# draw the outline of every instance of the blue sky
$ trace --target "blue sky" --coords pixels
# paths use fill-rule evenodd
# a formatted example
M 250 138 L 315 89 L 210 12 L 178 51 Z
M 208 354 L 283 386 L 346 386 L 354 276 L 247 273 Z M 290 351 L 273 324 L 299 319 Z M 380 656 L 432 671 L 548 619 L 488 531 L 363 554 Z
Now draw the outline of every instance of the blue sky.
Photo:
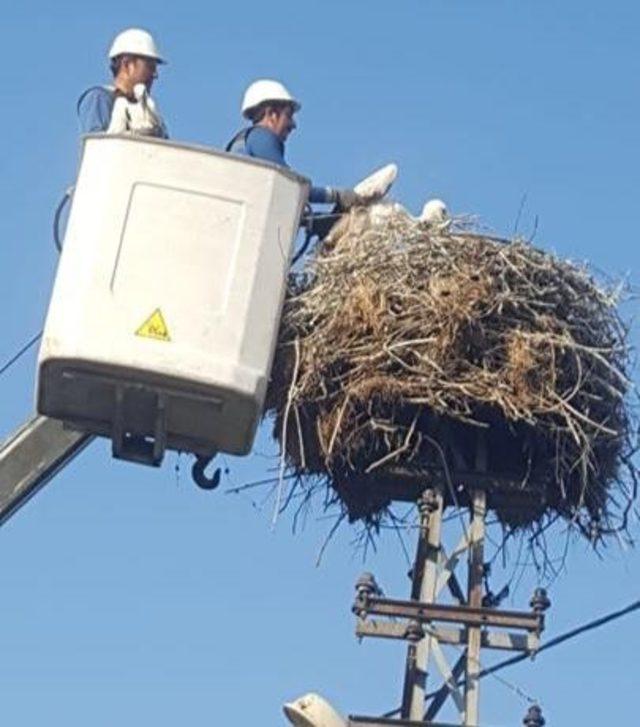
M 638 283 L 638 225 L 640 11 L 635 3 L 464 1 L 335 2 L 147 3 L 112 1 L 102 4 L 25 2 L 5 9 L 0 34 L 0 156 L 3 174 L 0 202 L 1 360 L 7 358 L 41 327 L 57 262 L 50 231 L 53 208 L 65 187 L 74 181 L 77 161 L 76 98 L 87 86 L 107 80 L 105 54 L 114 33 L 138 24 L 152 30 L 169 60 L 154 91 L 175 139 L 223 146 L 239 124 L 239 102 L 245 86 L 255 77 L 281 77 L 304 102 L 298 129 L 288 144 L 288 161 L 318 183 L 349 185 L 388 160 L 401 167 L 394 197 L 416 212 L 428 196 L 443 197 L 454 212 L 475 214 L 494 231 L 510 235 L 526 194 L 519 230 L 527 235 L 537 223 L 536 243 L 565 257 L 590 261 L 596 268 Z M 64 725 L 283 725 L 280 704 L 312 688 L 325 694 L 344 712 L 376 714 L 395 707 L 399 699 L 404 649 L 397 643 L 355 642 L 350 607 L 355 579 L 363 569 L 374 571 L 388 593 L 402 597 L 408 592 L 405 560 L 395 535 L 385 534 L 364 563 L 348 526 L 337 534 L 318 569 L 314 563 L 332 522 L 317 509 L 295 535 L 289 514 L 271 529 L 271 502 L 265 489 L 231 496 L 223 491 L 266 474 L 275 463 L 266 428 L 249 459 L 229 462 L 230 474 L 218 492 L 202 493 L 190 482 L 188 460 L 169 456 L 160 471 L 111 461 L 106 443 L 96 443 L 0 531 L 0 684 L 3 718 L 11 726 Z M 636 713 L 638 614 L 502 673 L 508 685 L 489 678 L 482 684 L 482 727 L 520 724 L 528 704 L 516 689 L 541 701 L 548 724 L 629 725 Z M 551 585 L 547 637 L 640 598 L 640 556 L 614 545 L 600 559 L 579 542 L 570 551 L 566 572 Z M 34 356 L 0 377 L 0 435 L 9 434 L 33 409 Z M 524 609 L 536 579 L 529 571 L 507 606 Z

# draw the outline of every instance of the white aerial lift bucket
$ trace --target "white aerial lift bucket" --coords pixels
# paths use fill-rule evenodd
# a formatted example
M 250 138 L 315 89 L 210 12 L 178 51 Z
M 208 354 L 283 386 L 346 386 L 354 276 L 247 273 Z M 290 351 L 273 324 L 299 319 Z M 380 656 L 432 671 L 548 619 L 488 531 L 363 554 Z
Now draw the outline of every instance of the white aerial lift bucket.
M 40 351 L 37 393 L 37 411 L 82 430 L 112 438 L 115 456 L 158 465 L 167 447 L 207 456 L 217 451 L 245 454 L 250 450 L 263 404 L 276 341 L 290 258 L 308 189 L 308 181 L 292 172 L 268 163 L 200 147 L 131 136 L 90 135 L 84 139 L 82 159 Z

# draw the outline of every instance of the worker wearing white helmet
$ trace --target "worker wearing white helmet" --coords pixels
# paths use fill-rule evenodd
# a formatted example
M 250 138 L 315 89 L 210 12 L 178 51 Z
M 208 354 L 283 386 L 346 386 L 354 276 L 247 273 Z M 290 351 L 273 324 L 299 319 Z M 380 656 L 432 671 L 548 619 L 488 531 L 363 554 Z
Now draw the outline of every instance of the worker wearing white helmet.
M 166 128 L 153 100 L 149 94 L 157 73 L 157 65 L 165 63 L 151 34 L 142 29 L 130 28 L 118 34 L 112 43 L 109 53 L 109 61 L 114 85 L 91 87 L 80 96 L 77 107 L 82 133 L 102 132 L 117 133 L 129 133 L 167 138 Z
M 290 134 L 297 126 L 294 116 L 301 107 L 300 103 L 281 82 L 268 79 L 254 81 L 247 89 L 242 100 L 242 115 L 252 124 L 236 134 L 226 147 L 227 151 L 270 161 L 281 166 L 288 166 L 284 158 L 285 142 Z M 343 209 L 349 208 L 360 201 L 358 194 L 352 189 L 338 189 L 331 187 L 314 187 L 310 191 L 309 201 L 314 203 L 337 204 Z

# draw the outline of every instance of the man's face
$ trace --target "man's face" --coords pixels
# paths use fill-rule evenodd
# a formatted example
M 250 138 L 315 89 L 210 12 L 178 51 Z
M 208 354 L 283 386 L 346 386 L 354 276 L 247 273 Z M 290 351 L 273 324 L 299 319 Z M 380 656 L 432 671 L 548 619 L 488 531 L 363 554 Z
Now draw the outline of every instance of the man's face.
M 139 83 L 143 83 L 150 92 L 154 80 L 157 78 L 157 61 L 151 58 L 139 56 L 134 56 L 127 62 L 127 69 L 130 83 L 132 87 Z
M 293 106 L 286 106 L 279 109 L 274 109 L 270 110 L 270 127 L 277 136 L 283 141 L 287 139 L 289 135 L 297 126 L 294 117 L 295 112 Z

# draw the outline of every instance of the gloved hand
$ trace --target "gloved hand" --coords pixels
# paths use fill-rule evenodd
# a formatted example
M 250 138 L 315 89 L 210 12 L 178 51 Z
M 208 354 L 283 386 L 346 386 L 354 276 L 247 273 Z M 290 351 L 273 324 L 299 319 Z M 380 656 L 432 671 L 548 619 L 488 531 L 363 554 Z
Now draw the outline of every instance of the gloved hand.
M 336 202 L 342 210 L 347 210 L 360 204 L 365 204 L 365 199 L 352 189 L 335 189 L 336 198 Z

